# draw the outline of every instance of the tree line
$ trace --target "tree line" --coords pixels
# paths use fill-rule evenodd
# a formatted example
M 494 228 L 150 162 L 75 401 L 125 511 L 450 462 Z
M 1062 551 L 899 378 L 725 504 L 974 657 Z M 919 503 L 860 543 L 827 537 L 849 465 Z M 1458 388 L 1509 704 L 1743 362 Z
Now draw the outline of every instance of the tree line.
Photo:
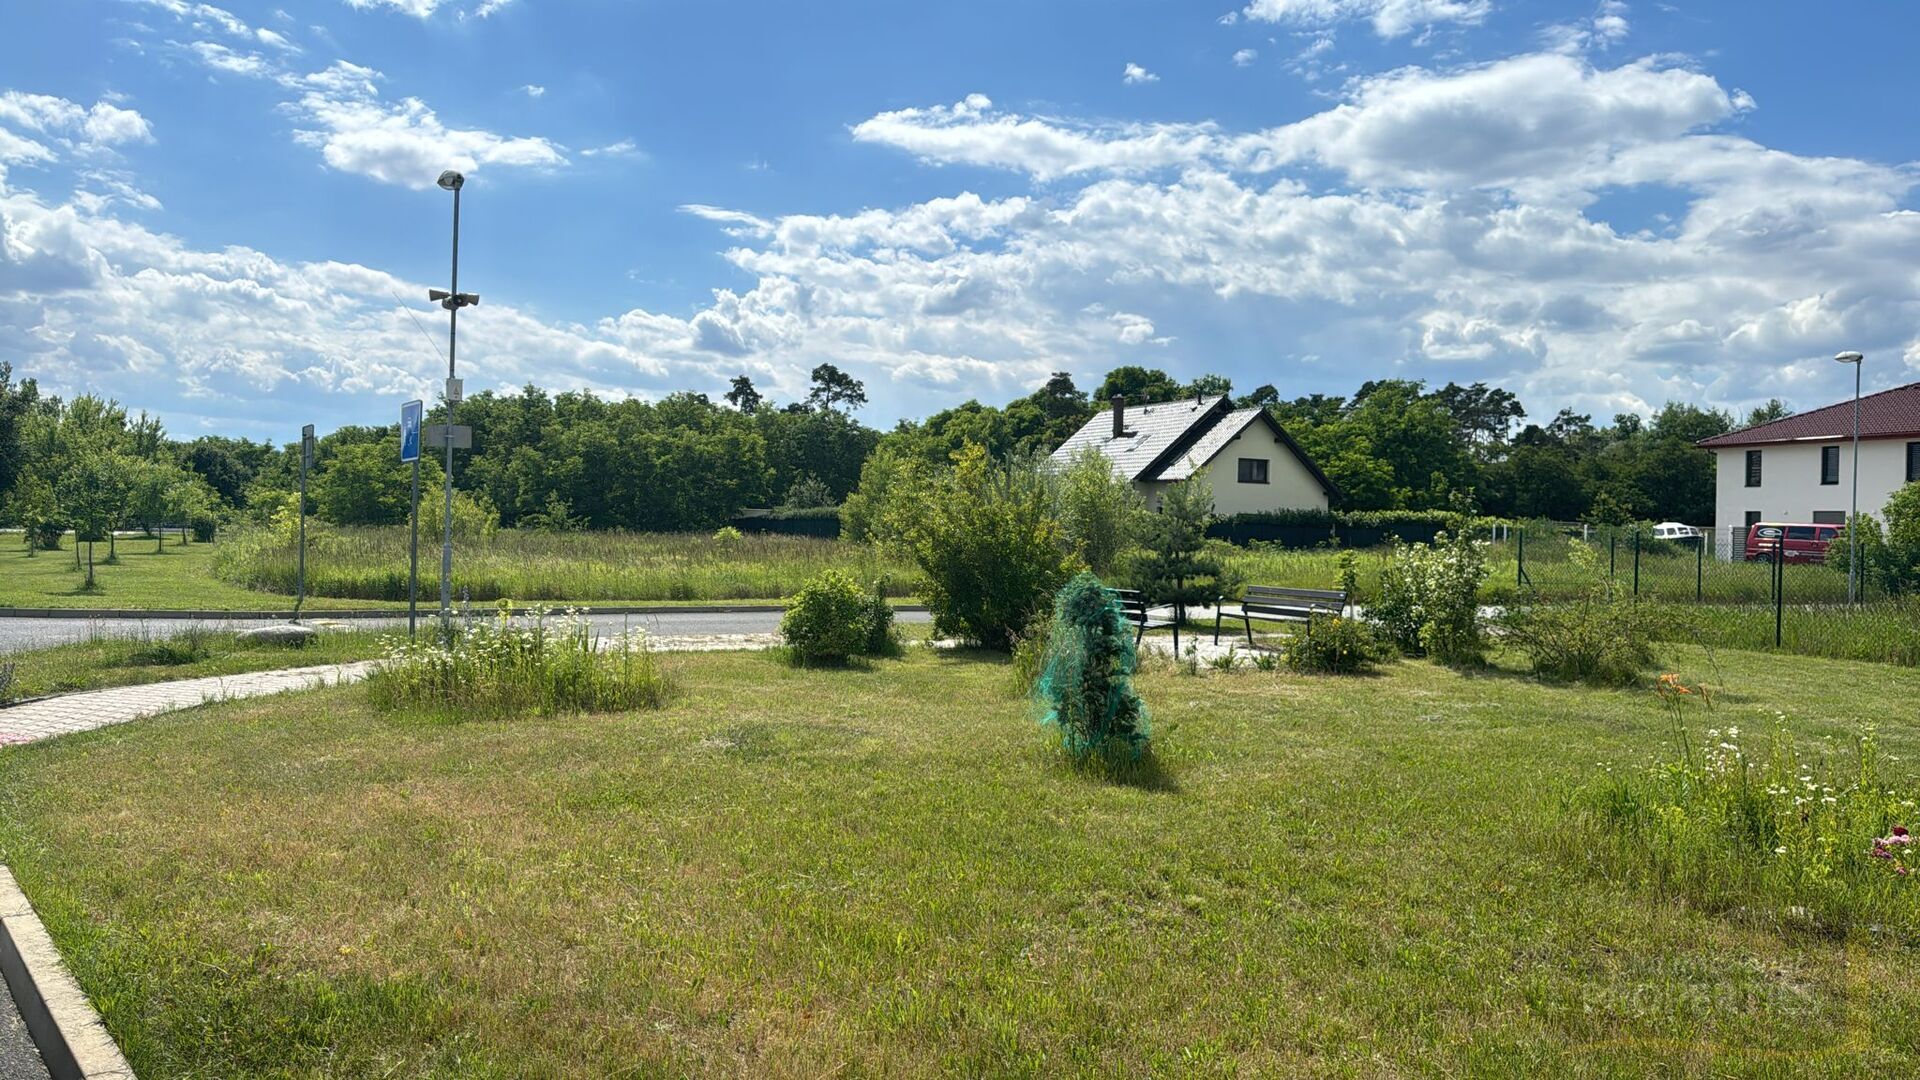
M 1209 374 L 1185 383 L 1156 368 L 1119 366 L 1088 393 L 1068 373 L 1055 373 L 1033 392 L 998 406 L 975 400 L 879 431 L 855 417 L 867 400 L 864 385 L 831 364 L 821 364 L 803 399 L 776 403 L 742 374 L 718 397 L 683 391 L 657 401 L 611 400 L 586 392 L 481 392 L 459 405 L 457 420 L 475 428 L 474 450 L 455 452 L 460 513 L 520 528 L 679 530 L 715 528 L 748 507 L 810 508 L 842 505 L 853 518 L 909 462 L 943 465 L 970 444 L 999 459 L 1047 454 L 1117 396 L 1134 405 L 1214 394 L 1273 414 L 1343 492 L 1338 506 L 1352 510 L 1427 510 L 1470 505 L 1491 516 L 1617 523 L 1632 520 L 1712 521 L 1715 464 L 1694 442 L 1733 429 L 1734 417 L 1722 410 L 1671 401 L 1647 419 L 1625 412 L 1603 423 L 1568 410 L 1534 422 L 1513 392 L 1479 383 L 1432 388 L 1413 380 L 1370 380 L 1349 396 L 1313 394 L 1287 399 L 1269 384 L 1238 396 L 1227 378 Z M 90 395 L 62 401 L 0 363 L 0 521 L 52 536 L 71 528 L 84 538 L 106 539 L 117 529 L 212 523 L 236 517 L 268 518 L 296 503 L 299 446 L 212 435 L 170 438 L 157 418 Z M 411 473 L 397 458 L 398 424 L 342 427 L 317 440 L 308 510 L 339 524 L 394 524 L 406 521 Z M 441 468 L 430 454 L 423 463 L 423 487 L 438 488 Z M 1786 414 L 1777 400 L 1745 418 L 1750 425 Z M 443 406 L 428 421 L 444 422 Z

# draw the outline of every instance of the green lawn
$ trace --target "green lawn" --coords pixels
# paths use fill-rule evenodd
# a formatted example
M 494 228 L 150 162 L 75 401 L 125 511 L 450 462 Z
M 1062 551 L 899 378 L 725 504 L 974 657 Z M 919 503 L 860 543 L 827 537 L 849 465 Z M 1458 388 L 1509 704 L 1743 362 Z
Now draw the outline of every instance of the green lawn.
M 1504 671 L 1469 677 L 1413 661 L 1364 679 L 1153 670 L 1139 679 L 1157 725 L 1153 782 L 1119 785 L 1064 767 L 1011 690 L 1003 660 L 920 650 L 863 670 L 791 670 L 765 654 L 668 656 L 681 694 L 658 713 L 447 725 L 377 717 L 357 687 L 220 706 L 0 752 L 0 858 L 11 864 L 142 1077 L 341 1076 L 1447 1075 L 1914 1075 L 1920 1068 L 1920 977 L 1908 948 L 1784 931 L 1766 919 L 1709 914 L 1574 865 L 1560 800 L 1594 775 L 1664 755 L 1668 721 L 1647 692 L 1547 688 Z M 1721 687 L 1719 722 L 1766 727 L 1776 709 L 1812 744 L 1878 720 L 1886 752 L 1915 761 L 1911 671 L 1885 666 L 1675 648 L 1672 667 Z
M 0 702 L 27 697 L 189 678 L 346 662 L 379 656 L 382 638 L 393 631 L 350 628 L 325 631 L 309 644 L 297 648 L 243 641 L 233 632 L 191 627 L 170 627 L 164 636 L 140 632 L 106 633 L 91 640 L 1 655 L 0 662 L 15 667 L 10 685 L 0 688 Z
M 0 538 L 0 607 L 57 608 L 131 608 L 161 610 L 286 610 L 292 607 L 293 596 L 263 593 L 216 580 L 211 569 L 217 548 L 212 542 L 178 546 L 176 537 L 159 554 L 152 539 L 121 538 L 116 563 L 106 563 L 108 548 L 104 543 L 94 544 L 96 589 L 84 589 L 85 570 L 76 570 L 71 535 L 65 539 L 62 551 L 27 553 L 17 536 Z M 309 596 L 306 606 L 316 610 L 389 607 L 404 609 L 404 603 L 387 603 Z

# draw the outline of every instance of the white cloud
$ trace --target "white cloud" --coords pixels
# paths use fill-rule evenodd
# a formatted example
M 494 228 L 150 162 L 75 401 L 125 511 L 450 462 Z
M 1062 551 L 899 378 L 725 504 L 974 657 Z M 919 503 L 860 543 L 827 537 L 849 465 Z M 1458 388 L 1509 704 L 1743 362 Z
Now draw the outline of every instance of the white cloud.
M 266 28 L 259 28 L 254 31 L 254 36 L 262 43 L 281 50 L 295 53 L 300 52 L 300 48 L 279 32 Z
M 487 18 L 511 4 L 514 0 L 483 0 L 474 11 L 474 15 L 479 18 Z
M 641 155 L 636 143 L 632 139 L 623 139 L 610 144 L 581 150 L 581 156 L 588 157 L 606 156 L 611 157 L 633 157 Z
M 1142 66 L 1136 63 L 1128 62 L 1123 69 L 1123 82 L 1128 85 L 1133 85 L 1151 83 L 1159 81 L 1159 76 L 1148 71 Z
M 220 43 L 208 41 L 196 41 L 186 46 L 204 65 L 215 70 L 250 77 L 262 77 L 270 74 L 274 69 L 260 54 L 238 52 Z
M 546 94 L 546 89 L 544 86 L 535 84 L 527 84 L 522 87 L 523 92 L 530 98 L 538 99 Z
M 1115 312 L 1108 316 L 1108 320 L 1114 327 L 1114 336 L 1121 343 L 1127 345 L 1140 345 L 1145 344 L 1166 345 L 1172 340 L 1167 337 L 1155 337 L 1155 324 L 1144 316 L 1127 312 Z
M 855 140 L 895 146 L 932 163 L 981 165 L 1025 171 L 1043 180 L 1098 170 L 1129 171 L 1162 168 L 1191 161 L 1206 151 L 1214 136 L 1212 127 L 1199 125 L 1085 125 L 996 111 L 987 96 L 976 93 L 953 105 L 885 111 L 853 127 Z
M 1244 67 L 1249 66 L 1258 58 L 1258 50 L 1251 48 L 1243 48 L 1233 53 L 1232 60 L 1236 66 Z
M 445 0 L 344 0 L 349 6 L 359 10 L 391 9 L 418 18 L 430 18 Z
M 562 150 L 544 137 L 507 137 L 483 130 L 447 127 L 427 104 L 412 96 L 391 104 L 381 99 L 376 84 L 384 77 L 378 72 L 343 60 L 322 71 L 286 80 L 300 95 L 286 107 L 306 126 L 296 131 L 296 142 L 319 149 L 329 167 L 415 188 L 430 188 L 441 171 L 450 168 L 469 173 L 487 166 L 555 168 L 568 164 Z
M 1492 9 L 1489 0 L 1253 0 L 1243 11 L 1250 20 L 1318 27 L 1331 26 L 1342 22 L 1364 20 L 1370 22 L 1378 35 L 1384 38 L 1400 37 L 1417 29 L 1445 23 L 1478 25 Z
M 150 123 L 138 112 L 101 100 L 89 107 L 59 97 L 8 90 L 0 94 L 0 123 L 52 137 L 64 148 L 88 154 L 126 143 L 148 143 L 153 141 Z M 0 158 L 12 156 L 15 161 L 49 158 L 52 153 L 36 141 L 13 133 L 0 142 Z M 10 153 L 3 148 L 13 146 Z

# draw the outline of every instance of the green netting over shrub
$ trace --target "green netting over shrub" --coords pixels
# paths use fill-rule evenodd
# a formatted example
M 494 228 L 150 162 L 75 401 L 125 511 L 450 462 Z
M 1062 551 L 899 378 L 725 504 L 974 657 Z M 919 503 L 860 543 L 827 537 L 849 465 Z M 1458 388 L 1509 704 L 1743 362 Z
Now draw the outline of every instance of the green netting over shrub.
M 1066 749 L 1080 757 L 1097 753 L 1139 757 L 1149 743 L 1147 710 L 1130 683 L 1136 664 L 1133 631 L 1115 600 L 1094 574 L 1082 572 L 1057 592 L 1045 663 L 1033 692 L 1047 707 L 1044 721 L 1059 728 Z

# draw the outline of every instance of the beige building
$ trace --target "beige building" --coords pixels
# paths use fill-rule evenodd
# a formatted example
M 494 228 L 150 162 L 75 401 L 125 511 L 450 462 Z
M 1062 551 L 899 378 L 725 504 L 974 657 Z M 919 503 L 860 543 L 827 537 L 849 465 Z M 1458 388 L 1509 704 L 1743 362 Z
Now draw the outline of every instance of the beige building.
M 1052 454 L 1052 461 L 1062 465 L 1083 448 L 1097 449 L 1108 458 L 1117 474 L 1133 483 L 1153 510 L 1159 509 L 1162 494 L 1169 484 L 1203 475 L 1211 485 L 1216 515 L 1292 509 L 1326 509 L 1337 489 L 1269 414 L 1258 408 L 1235 410 L 1226 396 L 1218 396 L 1130 407 L 1116 397 L 1110 410 L 1096 415 Z
M 1701 441 L 1700 445 L 1716 454 L 1716 528 L 1741 536 L 1752 523 L 1844 523 L 1853 498 L 1853 400 L 1848 400 Z M 1920 481 L 1920 382 L 1861 397 L 1858 505 L 1861 513 L 1878 516 L 1893 492 L 1905 484 Z

